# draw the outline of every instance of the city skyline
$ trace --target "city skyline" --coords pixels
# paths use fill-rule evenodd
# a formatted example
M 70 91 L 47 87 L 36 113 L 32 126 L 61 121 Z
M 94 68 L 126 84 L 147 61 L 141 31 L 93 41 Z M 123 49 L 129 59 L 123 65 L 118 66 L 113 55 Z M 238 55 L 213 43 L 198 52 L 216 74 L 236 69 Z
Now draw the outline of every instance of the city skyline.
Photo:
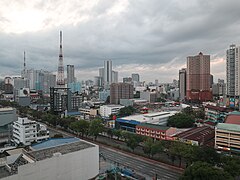
M 218 78 L 226 79 L 226 51 L 230 44 L 240 44 L 240 36 L 237 30 L 240 25 L 240 20 L 237 18 L 240 14 L 237 7 L 240 2 L 236 1 L 214 1 L 202 3 L 199 1 L 193 1 L 186 3 L 183 1 L 145 1 L 131 2 L 126 0 L 110 2 L 104 1 L 96 1 L 92 2 L 84 1 L 72 1 L 71 3 L 57 2 L 44 2 L 40 1 L 28 2 L 24 0 L 20 2 L 10 1 L 0 1 L 1 23 L 0 35 L 2 40 L 0 44 L 2 50 L 0 64 L 1 77 L 8 75 L 19 75 L 23 67 L 23 58 L 22 53 L 26 50 L 26 60 L 27 68 L 42 69 L 55 72 L 57 71 L 59 43 L 59 38 L 58 34 L 61 29 L 64 33 L 64 65 L 73 64 L 76 69 L 76 77 L 81 80 L 84 79 L 91 79 L 98 74 L 99 67 L 101 67 L 104 60 L 111 59 L 114 65 L 114 69 L 119 72 L 119 79 L 129 76 L 133 73 L 139 73 L 142 79 L 146 81 L 153 81 L 157 79 L 161 82 L 170 82 L 174 79 L 178 79 L 178 70 L 186 66 L 186 57 L 190 55 L 199 53 L 200 51 L 211 56 L 211 72 L 214 76 L 215 80 Z

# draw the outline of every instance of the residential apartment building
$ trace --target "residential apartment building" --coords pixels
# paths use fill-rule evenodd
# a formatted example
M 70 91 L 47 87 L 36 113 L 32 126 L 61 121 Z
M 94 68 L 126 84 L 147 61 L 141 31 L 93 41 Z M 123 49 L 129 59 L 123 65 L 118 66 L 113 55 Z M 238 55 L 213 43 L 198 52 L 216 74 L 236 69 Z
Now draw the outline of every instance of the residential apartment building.
M 67 111 L 71 111 L 72 107 L 71 106 L 71 92 L 69 88 L 53 87 L 51 87 L 50 90 L 50 105 L 51 111 L 55 113 L 55 114 L 59 114 L 64 113 L 67 109 Z
M 158 97 L 160 97 L 160 93 L 156 91 L 151 92 L 149 91 L 142 91 L 144 92 L 140 92 L 140 99 L 142 99 L 146 100 L 150 103 L 156 102 Z
M 204 108 L 206 117 L 208 121 L 210 121 L 216 123 L 223 123 L 225 119 L 225 118 L 230 110 L 224 107 L 214 106 L 210 105 L 206 105 Z
M 15 144 L 19 144 L 21 143 L 24 145 L 29 145 L 34 142 L 40 142 L 49 138 L 49 132 L 45 126 L 35 121 L 30 120 L 27 118 L 22 118 L 18 117 L 18 120 L 13 123 L 13 142 L 17 143 Z
M 227 95 L 231 97 L 240 95 L 240 61 L 240 47 L 233 44 L 234 45 L 230 45 L 229 49 L 227 49 L 226 54 L 226 70 L 227 88 Z
M 186 95 L 186 68 L 181 68 L 183 69 L 179 70 L 179 98 L 181 101 L 185 99 Z
M 204 55 L 201 51 L 198 55 L 194 56 L 188 56 L 187 59 L 187 81 L 186 96 L 187 100 L 194 101 L 207 101 L 212 99 L 212 94 L 210 90 L 210 55 Z
M 132 99 L 133 97 L 133 85 L 126 83 L 112 83 L 110 87 L 110 103 L 113 104 L 118 104 L 120 103 L 120 99 Z
M 221 83 L 217 82 L 219 83 L 214 83 L 212 86 L 212 92 L 213 96 L 225 96 L 226 94 L 226 84 L 225 83 Z

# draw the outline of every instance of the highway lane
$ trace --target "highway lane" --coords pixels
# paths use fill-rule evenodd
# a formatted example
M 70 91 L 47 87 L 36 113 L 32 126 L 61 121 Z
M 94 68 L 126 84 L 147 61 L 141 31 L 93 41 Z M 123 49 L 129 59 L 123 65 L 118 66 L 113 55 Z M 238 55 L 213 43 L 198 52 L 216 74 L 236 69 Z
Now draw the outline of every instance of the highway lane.
M 180 178 L 181 172 L 175 168 L 170 167 L 167 165 L 165 165 L 148 161 L 147 161 L 144 159 L 137 157 L 131 156 L 127 154 L 120 152 L 104 147 L 100 147 L 100 151 L 106 159 L 112 161 L 121 166 L 124 166 L 136 171 L 136 172 L 140 172 L 143 174 L 145 174 L 151 177 L 154 177 L 156 173 L 159 179 L 165 180 L 170 179 L 172 180 Z

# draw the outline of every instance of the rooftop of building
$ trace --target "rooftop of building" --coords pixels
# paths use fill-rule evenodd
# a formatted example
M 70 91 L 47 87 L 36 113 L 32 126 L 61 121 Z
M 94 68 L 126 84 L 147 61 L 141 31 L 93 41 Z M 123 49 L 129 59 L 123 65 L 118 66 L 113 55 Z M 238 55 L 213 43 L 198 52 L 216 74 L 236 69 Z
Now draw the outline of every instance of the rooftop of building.
M 124 106 L 116 104 L 110 104 L 108 105 L 103 105 L 103 107 L 117 108 L 124 107 Z
M 209 104 L 205 106 L 205 108 L 212 109 L 217 111 L 226 112 L 230 112 L 231 110 L 226 108 L 226 107 L 215 106 L 211 105 L 209 105 Z
M 40 143 L 33 144 L 31 147 L 33 150 L 37 150 L 44 149 L 52 147 L 60 146 L 66 144 L 72 143 L 74 142 L 78 142 L 81 140 L 78 138 L 73 137 L 70 137 L 66 138 L 54 138 L 43 141 Z
M 66 115 L 70 116 L 74 116 L 81 115 L 83 113 L 76 111 L 74 112 L 67 112 Z
M 176 137 L 184 139 L 192 140 L 197 141 L 204 139 L 204 137 L 212 133 L 214 133 L 214 129 L 208 126 L 201 126 L 203 127 L 198 127 L 190 129 L 184 132 L 177 134 Z
M 240 125 L 240 112 L 235 111 L 230 113 L 229 113 L 226 118 L 225 121 L 225 123 L 229 124 L 233 124 Z
M 15 108 L 9 107 L 2 107 L 4 108 L 0 108 L 0 112 L 9 111 L 11 111 Z
M 172 111 L 166 112 L 166 111 L 164 112 L 158 112 L 143 114 L 133 115 L 125 117 L 119 118 L 117 119 L 118 121 L 133 122 L 133 121 L 140 122 L 136 124 L 142 123 L 146 123 L 157 124 L 162 120 L 160 119 L 165 119 L 177 113 L 177 111 Z
M 133 115 L 121 118 L 121 119 L 128 120 L 134 120 L 138 121 L 143 122 L 147 120 L 147 118 L 159 117 L 159 118 L 163 117 L 162 118 L 171 116 L 175 114 L 176 113 L 178 112 L 176 111 L 170 111 L 168 112 L 156 112 L 144 114 Z
M 12 169 L 7 168 L 7 166 L 0 166 L 0 178 L 6 177 L 11 175 L 14 174 L 18 173 L 18 167 L 22 165 L 24 165 L 28 163 L 32 163 L 53 157 L 62 155 L 78 151 L 89 148 L 94 147 L 95 145 L 79 139 L 74 137 L 71 137 L 67 138 L 59 138 L 47 140 L 42 142 L 38 144 L 36 144 L 30 147 L 28 151 L 22 148 L 8 150 L 0 154 L 4 154 L 5 160 L 5 164 Z
M 165 131 L 169 129 L 170 127 L 153 124 L 147 123 L 140 123 L 142 124 L 138 124 L 137 126 L 142 127 L 153 129 L 155 129 Z
M 192 128 L 182 128 L 170 127 L 166 132 L 166 136 L 172 137 L 176 136 L 176 135 L 189 130 Z
M 33 151 L 27 153 L 34 159 L 34 160 L 39 161 L 56 156 L 70 153 L 81 150 L 89 148 L 94 147 L 94 145 L 81 140 L 77 138 L 62 138 L 62 140 L 56 139 L 56 140 L 51 139 L 41 143 L 45 144 L 42 146 L 44 147 L 38 147 L 38 149 L 34 149 L 37 147 L 32 146 L 33 150 Z M 46 142 L 48 141 L 51 141 L 51 143 Z M 57 142 L 57 144 L 54 143 Z M 56 145 L 51 145 L 54 144 Z
M 233 124 L 223 123 L 218 123 L 216 127 L 216 129 L 218 129 L 230 131 L 240 132 L 240 125 Z
M 29 120 L 28 117 L 23 117 L 25 118 L 18 117 L 17 121 L 14 123 L 22 124 L 23 125 L 30 124 L 34 124 L 37 122 L 35 121 Z

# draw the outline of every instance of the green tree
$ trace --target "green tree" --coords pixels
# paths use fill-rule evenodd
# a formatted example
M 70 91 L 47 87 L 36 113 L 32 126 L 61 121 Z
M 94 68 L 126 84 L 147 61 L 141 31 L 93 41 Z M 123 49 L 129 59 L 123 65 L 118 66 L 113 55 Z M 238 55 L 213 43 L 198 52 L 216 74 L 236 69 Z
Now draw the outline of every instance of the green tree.
M 58 125 L 57 124 L 58 116 L 48 113 L 49 114 L 44 114 L 42 118 L 42 120 L 54 126 Z
M 114 129 L 113 131 L 113 135 L 117 137 L 118 140 L 122 137 L 121 130 Z
M 162 150 L 163 152 L 163 145 L 161 141 L 155 141 L 152 146 L 151 148 L 151 152 L 150 153 L 152 157 L 156 154 L 161 152 Z
M 78 121 L 72 122 L 70 125 L 70 129 L 71 129 L 77 132 L 78 133 L 80 133 L 83 138 L 84 134 L 86 136 L 88 132 L 89 126 L 89 122 L 84 120 L 80 120 Z
M 114 134 L 113 131 L 113 129 L 107 128 L 105 130 L 107 134 L 110 138 L 112 138 Z
M 233 180 L 233 177 L 229 174 L 221 169 L 216 168 L 205 162 L 200 162 L 200 161 L 192 164 L 192 165 L 185 169 L 183 176 L 179 179 L 184 180 L 189 180 L 193 179 L 200 180 Z
M 149 157 L 151 154 L 151 152 L 153 144 L 154 144 L 153 139 L 148 137 L 143 143 L 143 149 L 144 153 L 148 155 Z
M 127 131 L 121 131 L 121 136 L 124 138 L 125 142 L 131 135 L 131 133 Z
M 224 171 L 228 172 L 231 176 L 236 177 L 240 176 L 240 158 L 235 156 L 236 157 L 224 156 L 222 158 L 222 166 L 224 170 Z
M 193 108 L 191 107 L 187 107 L 183 109 L 182 108 L 182 113 L 192 115 L 193 113 Z
M 118 116 L 122 117 L 132 115 L 135 111 L 135 110 L 132 106 L 128 106 L 128 107 L 121 108 L 119 111 Z
M 169 116 L 168 122 L 168 126 L 170 126 L 180 128 L 189 128 L 193 126 L 194 124 L 194 119 L 190 116 L 186 114 L 182 113 L 178 113 L 174 115 L 170 117 Z
M 104 126 L 101 120 L 97 119 L 93 120 L 90 122 L 89 130 L 89 134 L 93 136 L 94 136 L 95 140 L 96 140 L 98 135 L 104 131 Z
M 134 150 L 139 144 L 139 143 L 144 141 L 145 137 L 135 134 L 131 133 L 125 134 L 128 135 L 124 138 L 126 138 L 126 143 L 128 147 L 132 149 L 133 153 L 134 151 Z
M 220 155 L 212 148 L 206 147 L 202 146 L 204 147 L 199 147 L 195 148 L 194 154 L 193 155 L 194 161 L 201 161 L 206 162 L 212 165 L 218 165 L 220 162 Z
M 134 137 L 130 137 L 132 138 L 127 139 L 126 143 L 128 147 L 132 149 L 133 153 L 134 151 L 134 150 L 138 145 L 139 144 L 135 138 Z

